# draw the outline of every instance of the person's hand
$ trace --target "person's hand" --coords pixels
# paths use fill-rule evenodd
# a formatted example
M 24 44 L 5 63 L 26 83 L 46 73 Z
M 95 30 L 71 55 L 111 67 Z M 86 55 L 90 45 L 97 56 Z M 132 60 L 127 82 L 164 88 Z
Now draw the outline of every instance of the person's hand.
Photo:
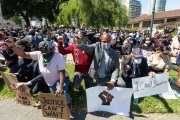
M 177 82 L 177 86 L 180 87 L 180 79 L 178 79 Z
M 17 89 L 19 86 L 26 85 L 28 84 L 24 82 L 18 82 L 20 83 L 16 83 L 15 86 Z
M 6 50 L 7 48 L 7 46 L 3 45 L 1 47 L 2 50 Z
M 5 61 L 5 65 L 8 66 L 11 62 L 12 61 Z
M 63 91 L 63 88 L 60 87 L 60 88 L 56 90 L 55 95 L 57 96 L 61 96 Z
M 7 38 L 9 39 L 5 40 L 6 43 L 9 47 L 14 46 L 15 42 L 13 38 Z
M 107 83 L 107 90 L 112 90 L 114 87 L 114 82 L 111 81 Z
M 154 77 L 155 77 L 156 73 L 155 72 L 151 72 L 150 71 L 149 76 Z
M 58 36 L 57 40 L 58 38 L 58 42 L 64 42 L 64 40 L 63 36 Z
M 23 59 L 23 57 L 19 56 L 18 55 L 18 60 L 22 61 Z
M 75 38 L 76 43 L 81 44 L 83 39 L 82 40 L 82 36 L 76 35 L 74 36 Z
M 126 65 L 126 71 L 128 71 L 132 68 L 131 67 L 130 65 Z

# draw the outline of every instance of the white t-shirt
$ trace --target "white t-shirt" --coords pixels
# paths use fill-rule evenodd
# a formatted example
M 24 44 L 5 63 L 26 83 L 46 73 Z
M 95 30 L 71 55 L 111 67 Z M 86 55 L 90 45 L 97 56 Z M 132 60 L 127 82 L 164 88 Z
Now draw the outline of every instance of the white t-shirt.
M 49 63 L 44 67 L 42 63 L 43 63 L 43 57 L 41 51 L 35 51 L 33 52 L 29 52 L 30 55 L 33 60 L 37 60 L 39 64 L 39 69 L 45 80 L 48 86 L 53 86 L 57 81 L 58 80 L 60 79 L 60 74 L 59 74 L 61 70 L 65 70 L 66 66 L 64 57 L 62 56 L 63 55 L 57 52 L 55 52 L 53 57 Z

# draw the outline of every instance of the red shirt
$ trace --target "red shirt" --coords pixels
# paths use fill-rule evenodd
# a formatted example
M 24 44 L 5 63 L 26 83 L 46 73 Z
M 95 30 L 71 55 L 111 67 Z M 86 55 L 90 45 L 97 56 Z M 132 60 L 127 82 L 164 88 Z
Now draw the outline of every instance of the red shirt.
M 75 72 L 79 72 L 84 75 L 88 74 L 89 69 L 93 58 L 93 55 L 91 55 L 79 49 L 78 48 L 76 44 L 73 44 L 65 48 L 63 46 L 62 42 L 58 42 L 58 51 L 63 55 L 69 54 L 70 53 L 72 54 L 75 65 Z

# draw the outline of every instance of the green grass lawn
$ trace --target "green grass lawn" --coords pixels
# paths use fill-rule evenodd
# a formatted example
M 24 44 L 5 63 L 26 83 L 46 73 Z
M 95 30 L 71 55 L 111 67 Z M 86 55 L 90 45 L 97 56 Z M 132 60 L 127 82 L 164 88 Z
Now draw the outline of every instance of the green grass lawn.
M 161 114 L 168 113 L 175 113 L 179 115 L 180 115 L 180 98 L 177 100 L 167 100 L 163 99 L 156 95 L 155 96 L 151 96 L 143 98 L 139 98 L 139 103 L 138 105 L 134 105 L 133 103 L 133 99 L 132 97 L 131 110 L 132 112 L 141 113 L 163 113 Z M 86 96 L 85 91 L 81 93 L 80 93 L 75 89 L 70 86 L 69 90 L 72 98 L 73 98 L 73 106 L 80 109 L 86 109 Z M 0 96 L 9 97 L 14 97 L 13 93 L 11 92 L 10 91 L 4 83 L 2 79 L 2 76 L 0 76 Z M 67 64 L 67 70 L 69 74 L 70 78 L 71 82 L 72 81 L 74 73 L 74 65 L 70 64 Z M 177 78 L 178 73 L 174 71 L 171 70 L 170 73 L 169 77 L 172 78 Z M 7 69 L 1 69 L 1 71 L 7 71 Z M 36 100 L 37 95 L 33 95 L 33 96 L 35 99 Z M 84 83 L 85 82 L 82 82 L 82 84 L 85 90 Z M 95 86 L 95 82 L 94 80 L 94 84 Z

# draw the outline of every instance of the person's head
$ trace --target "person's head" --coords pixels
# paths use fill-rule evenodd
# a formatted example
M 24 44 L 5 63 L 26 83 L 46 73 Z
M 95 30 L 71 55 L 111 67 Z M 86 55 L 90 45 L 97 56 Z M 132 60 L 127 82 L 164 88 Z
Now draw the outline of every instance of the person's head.
M 0 50 L 6 50 L 8 47 L 6 43 L 7 42 L 3 42 L 1 43 L 0 44 Z
M 148 35 L 145 39 L 145 44 L 150 45 L 151 43 L 151 39 Z
M 103 49 L 108 50 L 110 48 L 111 42 L 111 35 L 110 37 L 109 33 L 103 33 L 101 36 L 101 42 Z
M 55 46 L 53 42 L 49 41 L 43 41 L 39 43 L 39 48 L 43 56 L 43 58 L 47 59 L 51 57 L 53 55 Z
M 156 49 L 155 47 L 156 54 L 161 57 L 163 56 L 163 47 L 157 47 Z
M 28 40 L 24 39 L 19 39 L 21 40 L 17 40 L 15 43 L 15 46 L 21 50 L 21 51 L 30 52 L 31 50 L 31 44 Z
M 168 46 L 164 46 L 163 49 L 163 54 L 166 55 L 167 55 L 171 52 L 171 48 Z
M 167 40 L 167 36 L 164 34 L 163 33 L 160 37 L 160 40 L 165 41 Z
M 130 41 L 127 39 L 125 39 L 123 43 L 123 46 L 126 48 L 128 48 L 130 44 Z
M 29 33 L 30 35 L 35 36 L 35 32 L 32 28 Z
M 136 48 L 132 48 L 131 57 L 133 59 L 142 58 L 143 57 L 142 50 L 138 47 L 134 47 Z
M 86 38 L 85 34 L 86 36 L 86 32 L 84 30 L 80 29 L 79 31 L 79 29 L 75 31 L 74 41 L 78 40 L 76 39 L 80 39 L 84 40 Z

